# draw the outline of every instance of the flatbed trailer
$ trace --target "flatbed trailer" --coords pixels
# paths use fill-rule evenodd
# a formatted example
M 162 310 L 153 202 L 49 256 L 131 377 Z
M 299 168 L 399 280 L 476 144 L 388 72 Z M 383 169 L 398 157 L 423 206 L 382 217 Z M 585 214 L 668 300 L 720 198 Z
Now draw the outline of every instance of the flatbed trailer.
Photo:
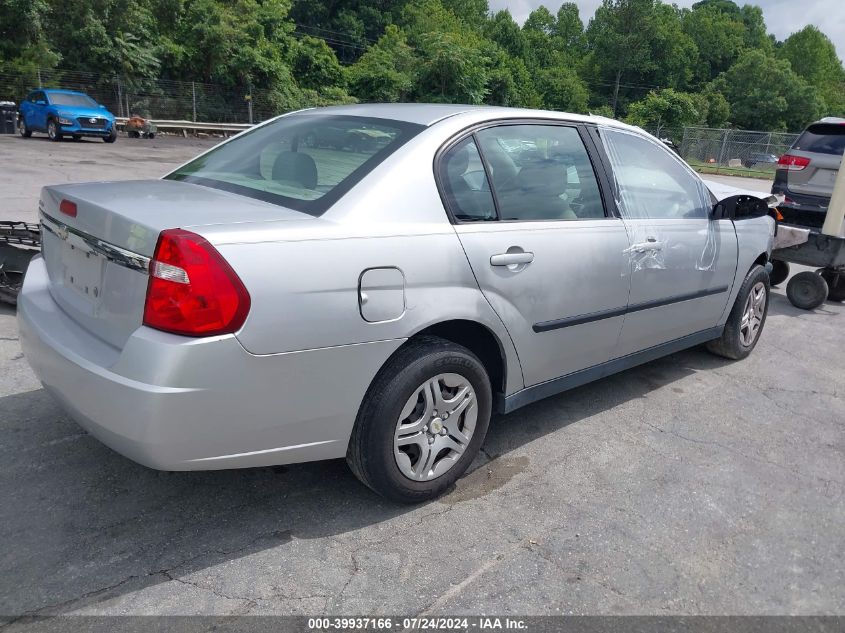
M 805 309 L 814 309 L 826 300 L 845 301 L 845 170 L 839 168 L 833 192 L 822 229 L 782 225 L 778 228 L 786 234 L 782 247 L 775 246 L 771 256 L 773 268 L 770 278 L 773 285 L 778 285 L 789 276 L 789 262 L 818 268 L 815 272 L 802 271 L 790 278 L 786 290 L 788 299 L 794 306 Z

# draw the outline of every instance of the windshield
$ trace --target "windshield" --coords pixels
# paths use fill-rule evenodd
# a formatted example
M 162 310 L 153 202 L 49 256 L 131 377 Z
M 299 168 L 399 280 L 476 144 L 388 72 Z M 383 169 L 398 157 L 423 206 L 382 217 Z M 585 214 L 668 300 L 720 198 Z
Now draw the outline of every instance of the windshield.
M 165 177 L 233 192 L 315 215 L 321 214 L 386 157 L 424 128 L 420 125 L 391 120 L 349 116 L 303 114 L 287 116 L 250 131 L 194 160 Z
M 86 95 L 82 94 L 48 93 L 49 99 L 51 104 L 56 105 L 97 108 L 98 104 L 92 99 Z

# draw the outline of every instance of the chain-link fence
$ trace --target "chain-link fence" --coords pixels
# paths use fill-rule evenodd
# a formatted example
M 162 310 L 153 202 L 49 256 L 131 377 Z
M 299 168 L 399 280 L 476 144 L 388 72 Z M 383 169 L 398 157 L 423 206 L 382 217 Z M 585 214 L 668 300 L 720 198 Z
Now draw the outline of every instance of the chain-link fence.
M 681 156 L 693 166 L 708 166 L 728 173 L 732 169 L 740 169 L 760 171 L 771 171 L 775 169 L 778 158 L 788 150 L 797 138 L 799 134 L 789 133 L 694 127 L 686 127 L 684 131 L 680 149 Z
M 23 71 L 0 67 L 0 101 L 8 100 L 18 103 L 34 88 L 61 88 L 85 92 L 119 117 L 138 115 L 148 118 L 164 120 L 182 120 L 225 123 L 247 123 L 258 122 L 280 113 L 273 103 L 272 92 L 247 86 L 231 87 L 204 83 L 166 80 L 138 79 L 84 72 L 60 70 L 39 70 Z

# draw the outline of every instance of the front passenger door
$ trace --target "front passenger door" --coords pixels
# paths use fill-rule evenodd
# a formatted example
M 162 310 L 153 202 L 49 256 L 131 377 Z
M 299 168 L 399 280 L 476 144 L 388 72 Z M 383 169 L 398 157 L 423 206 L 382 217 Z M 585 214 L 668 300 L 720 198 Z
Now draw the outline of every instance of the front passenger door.
M 663 144 L 637 133 L 614 128 L 601 128 L 599 133 L 611 166 L 617 190 L 617 203 L 632 242 L 627 252 L 631 265 L 631 283 L 629 303 L 617 355 L 622 356 L 715 328 L 724 312 L 734 279 L 737 263 L 737 241 L 732 221 L 711 219 L 712 196 L 699 177 Z
M 479 130 L 448 148 L 437 162 L 441 187 L 457 233 L 485 298 L 502 319 L 518 351 L 526 386 L 536 385 L 605 362 L 614 356 L 628 295 L 629 264 L 623 253 L 629 244 L 623 222 L 605 213 L 600 186 L 579 128 L 573 125 L 501 124 Z
M 46 130 L 46 117 L 47 107 L 46 94 L 42 91 L 36 91 L 30 108 L 30 114 L 26 124 L 32 129 L 41 131 Z

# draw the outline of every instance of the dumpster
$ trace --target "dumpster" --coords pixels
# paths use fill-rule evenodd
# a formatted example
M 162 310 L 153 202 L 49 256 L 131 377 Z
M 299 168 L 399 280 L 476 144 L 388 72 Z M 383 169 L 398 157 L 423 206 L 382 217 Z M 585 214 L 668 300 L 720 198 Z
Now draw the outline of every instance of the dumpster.
M 0 101 L 0 134 L 14 134 L 16 131 L 16 121 L 17 117 L 16 104 L 10 101 Z

